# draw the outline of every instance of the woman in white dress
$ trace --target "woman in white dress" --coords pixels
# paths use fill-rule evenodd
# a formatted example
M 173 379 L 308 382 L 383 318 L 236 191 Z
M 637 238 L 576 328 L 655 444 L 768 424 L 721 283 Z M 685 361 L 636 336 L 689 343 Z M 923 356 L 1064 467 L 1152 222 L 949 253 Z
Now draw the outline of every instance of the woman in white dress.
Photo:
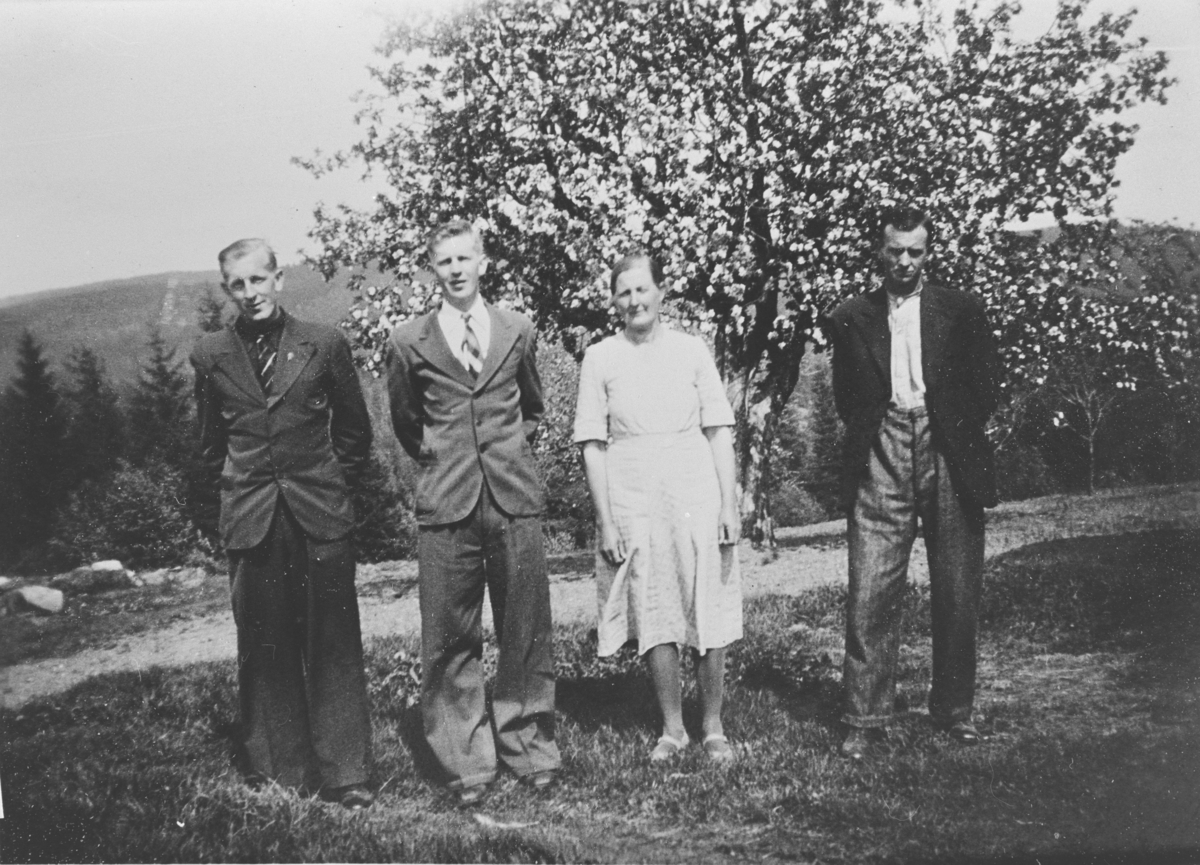
M 690 744 L 682 718 L 679 645 L 691 647 L 698 653 L 698 686 L 702 707 L 702 744 L 706 755 L 719 762 L 732 761 L 734 754 L 723 731 L 724 648 L 742 636 L 742 601 L 736 545 L 740 533 L 731 427 L 735 419 L 710 353 L 702 339 L 670 329 L 658 320 L 664 290 L 661 266 L 641 252 L 618 260 L 611 275 L 612 302 L 624 322 L 624 331 L 589 347 L 583 360 L 573 438 L 581 445 L 587 478 L 596 513 L 598 538 L 599 655 L 611 655 L 631 639 L 648 661 L 663 720 L 662 733 L 649 757 L 654 763 L 672 759 Z

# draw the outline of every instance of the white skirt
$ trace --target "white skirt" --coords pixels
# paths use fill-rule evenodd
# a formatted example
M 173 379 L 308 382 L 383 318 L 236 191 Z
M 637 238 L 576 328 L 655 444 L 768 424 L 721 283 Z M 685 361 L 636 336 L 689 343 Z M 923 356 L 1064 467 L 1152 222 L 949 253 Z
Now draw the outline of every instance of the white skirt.
M 639 655 L 663 643 L 685 644 L 701 651 L 723 647 L 742 637 L 742 595 L 736 546 L 718 545 L 720 489 L 708 440 L 698 428 L 684 433 L 639 435 L 618 440 L 607 446 L 606 464 L 612 516 L 627 546 L 628 559 L 615 569 L 597 551 L 596 565 L 599 611 L 599 655 L 610 656 L 630 640 L 637 640 Z

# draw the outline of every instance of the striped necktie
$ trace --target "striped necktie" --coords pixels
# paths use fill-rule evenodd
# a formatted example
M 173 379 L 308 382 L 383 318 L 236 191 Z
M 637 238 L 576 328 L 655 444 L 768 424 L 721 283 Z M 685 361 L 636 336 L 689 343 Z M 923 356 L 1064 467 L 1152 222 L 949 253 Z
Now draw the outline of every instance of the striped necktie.
M 463 353 L 467 368 L 473 378 L 477 378 L 482 370 L 482 357 L 480 344 L 477 336 L 472 327 L 470 315 L 464 312 L 463 316 L 464 326 L 464 336 L 462 346 Z
M 252 347 L 252 359 L 254 363 L 256 373 L 264 392 L 269 395 L 273 378 L 277 349 L 268 331 L 257 335 Z

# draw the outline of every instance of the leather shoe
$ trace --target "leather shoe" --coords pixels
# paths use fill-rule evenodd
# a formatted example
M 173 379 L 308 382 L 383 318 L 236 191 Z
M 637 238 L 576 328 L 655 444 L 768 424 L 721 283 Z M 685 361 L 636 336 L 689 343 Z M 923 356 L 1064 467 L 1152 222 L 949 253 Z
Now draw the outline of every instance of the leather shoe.
M 484 801 L 490 791 L 489 785 L 485 784 L 479 784 L 458 788 L 455 792 L 459 804 L 464 807 L 470 807 L 478 805 Z
M 323 797 L 330 801 L 336 802 L 348 810 L 354 811 L 363 810 L 370 807 L 374 801 L 374 796 L 366 786 L 359 784 L 355 784 L 333 789 Z
M 968 721 L 959 721 L 951 725 L 947 730 L 948 735 L 954 740 L 965 745 L 974 745 L 984 741 L 985 737 L 981 734 L 973 724 Z
M 541 792 L 550 788 L 557 784 L 558 778 L 556 770 L 542 770 L 530 773 L 520 777 L 519 781 L 535 792 Z
M 840 747 L 840 756 L 856 761 L 862 761 L 875 743 L 886 739 L 886 730 L 871 728 L 850 727 Z

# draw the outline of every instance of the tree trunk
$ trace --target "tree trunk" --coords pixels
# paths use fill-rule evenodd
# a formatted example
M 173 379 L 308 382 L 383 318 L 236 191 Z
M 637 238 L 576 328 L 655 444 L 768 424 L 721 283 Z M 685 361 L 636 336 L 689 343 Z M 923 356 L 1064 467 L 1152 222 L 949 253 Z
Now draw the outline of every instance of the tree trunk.
M 1094 447 L 1095 436 L 1093 435 L 1088 437 L 1088 494 L 1091 495 L 1095 493 L 1095 445 Z

